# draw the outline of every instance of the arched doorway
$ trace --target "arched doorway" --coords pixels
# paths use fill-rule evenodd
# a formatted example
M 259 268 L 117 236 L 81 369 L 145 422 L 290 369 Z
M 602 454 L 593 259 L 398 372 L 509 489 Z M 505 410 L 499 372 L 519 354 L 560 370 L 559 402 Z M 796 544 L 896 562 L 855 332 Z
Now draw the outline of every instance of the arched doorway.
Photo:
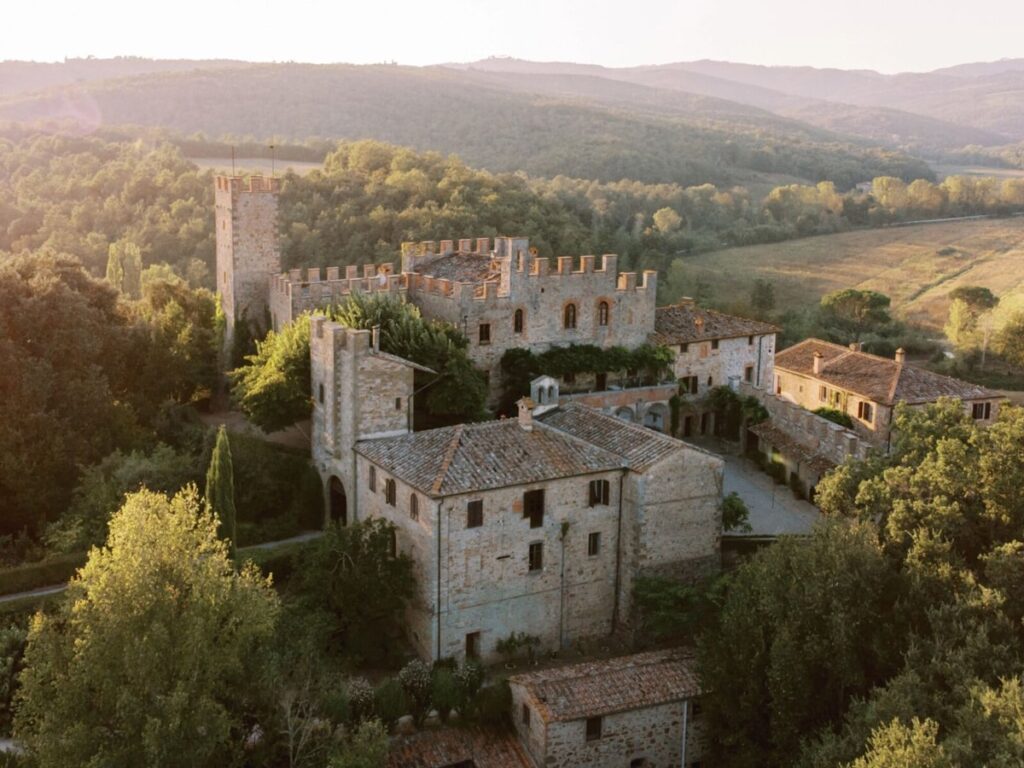
M 331 521 L 338 521 L 343 525 L 347 525 L 347 499 L 344 487 L 341 481 L 337 477 L 331 476 L 329 483 L 329 512 Z

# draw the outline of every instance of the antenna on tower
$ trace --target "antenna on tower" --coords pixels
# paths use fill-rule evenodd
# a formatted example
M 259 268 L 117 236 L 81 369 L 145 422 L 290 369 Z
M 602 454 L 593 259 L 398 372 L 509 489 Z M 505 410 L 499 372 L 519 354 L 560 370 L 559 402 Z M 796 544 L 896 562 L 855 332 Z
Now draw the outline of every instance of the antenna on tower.
M 272 178 L 276 178 L 275 163 L 275 145 L 270 143 L 269 147 L 271 152 L 272 170 Z
M 231 147 L 232 175 L 233 178 L 236 175 L 235 162 L 235 147 L 233 144 Z

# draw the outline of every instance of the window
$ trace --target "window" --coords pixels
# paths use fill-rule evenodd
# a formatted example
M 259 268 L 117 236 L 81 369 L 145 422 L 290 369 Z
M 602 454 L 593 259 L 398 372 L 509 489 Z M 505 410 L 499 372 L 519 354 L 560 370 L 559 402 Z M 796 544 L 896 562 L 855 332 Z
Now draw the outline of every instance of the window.
M 609 325 L 609 304 L 605 300 L 598 303 L 598 325 L 603 327 Z
M 396 485 L 394 480 L 389 478 L 385 480 L 384 490 L 386 503 L 391 506 L 395 506 L 396 502 Z
M 827 402 L 828 398 L 828 390 L 826 386 L 823 385 L 819 387 L 819 401 L 823 402 Z
M 524 493 L 523 498 L 523 516 L 530 518 L 530 528 L 537 528 L 543 526 L 544 506 L 544 489 L 535 489 Z
M 481 323 L 479 326 L 479 343 L 483 346 L 491 343 L 490 335 L 490 324 L 486 323 Z
M 411 519 L 415 521 L 419 519 L 419 511 L 418 496 L 414 493 L 410 494 L 409 507 L 409 512 Z
M 520 334 L 523 332 L 524 322 L 524 314 L 522 309 L 516 309 L 514 315 L 514 334 Z
M 869 423 L 873 423 L 873 407 L 871 403 L 862 401 L 858 403 L 858 418 L 859 418 Z
M 986 402 L 984 403 L 976 403 L 972 404 L 972 417 L 977 420 L 987 420 L 991 418 L 991 403 Z
M 754 342 L 754 337 L 755 336 L 752 335 L 748 336 L 748 346 L 753 346 Z
M 702 714 L 702 707 L 700 701 L 692 701 L 691 704 L 691 717 L 696 718 L 700 717 Z
M 563 316 L 563 324 L 565 329 L 576 329 L 577 325 L 577 309 L 575 303 L 570 303 L 565 306 Z
M 325 399 L 325 393 L 324 386 L 321 382 L 318 386 L 318 399 L 320 404 L 323 404 Z
M 682 393 L 687 394 L 697 394 L 699 385 L 697 376 L 680 377 L 680 385 Z
M 713 376 L 709 375 L 707 381 L 707 385 L 710 389 L 713 385 Z
M 368 482 L 369 490 L 372 492 L 376 492 L 376 472 L 375 467 L 371 466 L 369 469 Z
M 543 566 L 543 543 L 536 542 L 529 545 L 528 554 L 528 570 L 534 572 L 542 570 Z
M 465 657 L 474 659 L 479 658 L 480 652 L 480 632 L 467 633 L 465 637 Z
M 483 503 L 480 499 L 469 501 L 467 505 L 467 528 L 481 527 L 483 523 Z
M 400 398 L 395 398 L 395 410 L 400 411 L 402 407 L 402 399 Z
M 684 343 L 679 345 L 679 352 L 682 354 L 686 354 L 689 350 L 689 345 L 688 343 Z
M 530 724 L 530 710 L 527 704 L 524 703 L 522 706 L 522 712 L 521 716 L 523 725 L 528 728 Z
M 744 369 L 744 380 L 748 383 L 752 383 L 753 381 L 754 368 L 753 365 L 747 365 Z
M 595 390 L 599 391 L 603 391 L 607 390 L 607 373 L 597 373 L 595 377 Z
M 602 736 L 602 717 L 599 716 L 595 717 L 589 717 L 586 721 L 586 740 L 589 741 L 599 740 Z
M 782 384 L 780 376 L 775 376 L 775 390 L 776 394 L 782 394 Z
M 588 535 L 588 556 L 595 556 L 599 554 L 600 550 L 600 542 L 601 536 L 600 532 L 593 532 Z
M 610 489 L 610 484 L 608 480 L 592 480 L 589 484 L 589 506 L 592 507 L 599 505 L 606 505 L 609 503 Z
M 719 348 L 719 340 L 714 338 L 711 342 L 711 349 L 714 350 L 718 350 Z

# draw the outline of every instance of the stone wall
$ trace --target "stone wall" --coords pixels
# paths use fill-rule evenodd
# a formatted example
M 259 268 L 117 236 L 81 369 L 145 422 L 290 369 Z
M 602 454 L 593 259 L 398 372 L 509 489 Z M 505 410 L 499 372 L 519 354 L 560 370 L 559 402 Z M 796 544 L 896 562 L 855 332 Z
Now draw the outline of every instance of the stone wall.
M 278 330 L 301 314 L 341 303 L 353 292 L 370 293 L 387 292 L 399 297 L 405 297 L 408 275 L 394 274 L 392 263 L 379 264 L 366 264 L 361 267 L 351 266 L 345 268 L 329 267 L 324 275 L 318 267 L 306 270 L 294 269 L 288 272 L 271 276 L 269 283 L 269 299 L 273 329 Z
M 718 339 L 718 348 L 714 350 L 712 341 L 693 342 L 686 345 L 686 351 L 681 351 L 680 346 L 675 347 L 677 356 L 672 370 L 677 378 L 696 376 L 698 380 L 698 391 L 695 396 L 701 396 L 714 387 L 728 385 L 733 381 L 746 381 L 745 371 L 750 367 L 752 378 L 751 382 L 756 388 L 771 390 L 774 373 L 775 333 L 749 337 Z
M 837 388 L 832 385 L 824 385 L 815 379 L 780 369 L 776 372 L 775 391 L 809 412 L 825 406 L 848 414 L 854 425 L 853 431 L 862 439 L 878 446 L 887 446 L 891 426 L 892 408 Z M 873 407 L 873 419 L 869 422 L 858 418 L 858 405 L 861 401 L 871 403 Z M 823 400 L 820 390 L 823 385 L 828 392 Z

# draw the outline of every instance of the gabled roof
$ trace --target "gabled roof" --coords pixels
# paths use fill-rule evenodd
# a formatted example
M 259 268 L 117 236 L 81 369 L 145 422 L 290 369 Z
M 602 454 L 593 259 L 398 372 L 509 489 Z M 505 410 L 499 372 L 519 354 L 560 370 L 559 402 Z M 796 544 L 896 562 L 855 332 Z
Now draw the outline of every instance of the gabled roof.
M 701 689 L 693 653 L 682 648 L 650 652 L 544 670 L 511 677 L 509 683 L 524 686 L 543 722 L 560 722 L 650 707 L 700 696 Z
M 624 464 L 634 471 L 641 472 L 670 454 L 684 447 L 681 442 L 661 433 L 600 412 L 586 406 L 575 404 L 568 404 L 547 411 L 536 417 L 543 424 L 600 447 L 620 457 Z
M 429 496 L 435 497 L 502 488 L 623 468 L 623 459 L 614 453 L 536 421 L 529 431 L 513 419 L 445 427 L 388 438 L 364 440 L 357 443 L 356 451 L 383 469 Z
M 390 768 L 450 768 L 457 765 L 473 765 L 477 768 L 533 768 L 534 764 L 524 751 L 511 730 L 495 729 L 485 729 L 478 727 L 449 727 L 433 730 L 424 730 L 412 735 L 393 737 L 386 764 Z
M 699 308 L 690 301 L 675 305 L 656 308 L 655 329 L 651 337 L 652 342 L 658 344 L 675 345 L 701 341 L 777 333 L 780 329 L 770 323 L 726 314 L 708 309 Z
M 500 276 L 492 267 L 492 260 L 490 254 L 480 254 L 456 252 L 422 263 L 414 267 L 413 271 L 417 273 L 432 277 L 450 280 L 454 282 L 477 283 L 497 280 Z
M 881 404 L 892 405 L 898 402 L 917 404 L 932 402 L 944 396 L 968 400 L 1000 397 L 997 393 L 978 385 L 932 372 L 916 366 L 856 350 L 812 337 L 775 354 L 775 368 L 806 376 L 851 392 Z M 820 373 L 814 374 L 814 353 L 820 353 L 822 357 Z

